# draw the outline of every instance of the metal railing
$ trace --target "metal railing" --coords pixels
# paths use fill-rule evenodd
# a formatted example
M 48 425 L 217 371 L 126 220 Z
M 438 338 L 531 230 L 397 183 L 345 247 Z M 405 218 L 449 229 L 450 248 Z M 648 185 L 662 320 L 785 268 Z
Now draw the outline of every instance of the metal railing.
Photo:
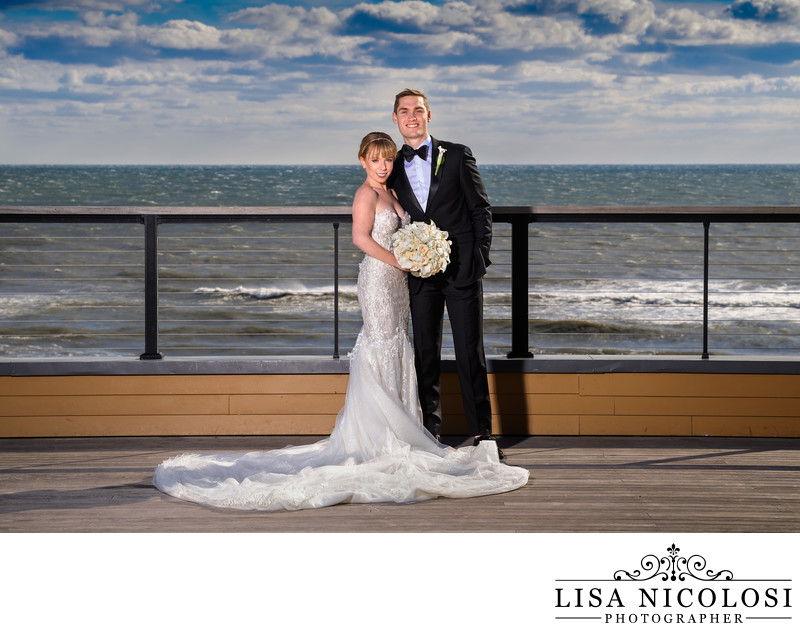
M 492 348 L 512 358 L 531 357 L 531 335 L 544 352 L 577 352 L 581 345 L 563 341 L 581 334 L 573 319 L 570 331 L 564 332 L 565 322 L 540 317 L 542 295 L 568 294 L 577 301 L 597 300 L 598 286 L 607 302 L 604 308 L 609 313 L 631 298 L 610 288 L 625 261 L 606 264 L 602 275 L 593 259 L 599 251 L 622 250 L 634 267 L 660 249 L 646 230 L 655 224 L 681 226 L 693 242 L 671 251 L 670 269 L 676 270 L 674 279 L 687 279 L 693 312 L 701 314 L 690 331 L 692 349 L 629 349 L 625 352 L 695 352 L 705 359 L 716 349 L 709 347 L 713 289 L 712 269 L 725 270 L 745 248 L 736 242 L 747 237 L 752 226 L 789 227 L 760 237 L 763 244 L 778 236 L 799 240 L 800 207 L 636 207 L 495 207 L 493 213 L 496 234 L 492 252 L 494 262 L 487 280 L 504 299 L 501 317 L 487 316 L 487 324 L 500 340 Z M 274 258 L 273 235 L 248 235 L 248 255 L 270 254 L 279 280 L 296 278 L 304 257 L 311 253 L 328 261 L 329 278 L 310 278 L 319 285 L 332 284 L 332 291 L 320 290 L 322 307 L 328 311 L 333 339 L 327 354 L 337 357 L 353 340 L 359 317 L 342 320 L 342 283 L 353 284 L 360 255 L 341 233 L 341 225 L 352 221 L 348 207 L 0 207 L 0 223 L 26 226 L 43 224 L 96 226 L 106 224 L 144 225 L 143 240 L 139 231 L 127 234 L 125 248 L 108 253 L 108 259 L 123 258 L 125 269 L 112 274 L 104 272 L 108 265 L 74 263 L 73 282 L 91 283 L 113 292 L 115 283 L 131 297 L 127 311 L 141 309 L 143 319 L 131 318 L 127 336 L 139 343 L 141 359 L 160 359 L 162 336 L 198 338 L 195 333 L 180 333 L 202 322 L 210 339 L 234 335 L 222 327 L 214 329 L 214 305 L 188 305 L 171 299 L 182 294 L 198 295 L 197 283 L 221 252 L 196 252 L 183 231 L 187 224 L 241 226 L 293 225 L 312 240 L 306 248 L 285 248 L 285 257 Z M 35 237 L 21 236 L 18 245 L 2 254 L 0 295 L 11 296 L 30 281 L 38 262 L 11 260 Z M 760 252 L 760 262 L 735 261 L 738 270 L 761 265 L 768 258 L 782 270 L 783 277 L 772 271 L 771 282 L 792 282 L 800 276 L 799 248 L 790 246 Z M 289 347 L 288 352 L 298 355 L 298 339 L 319 337 L 316 330 L 291 337 L 280 325 L 264 326 L 257 311 L 246 325 L 252 329 L 243 339 L 270 334 Z M 28 329 L 69 328 L 69 323 L 28 319 Z M 0 336 L 14 336 L 14 317 L 0 312 L 4 331 Z M 604 336 L 630 336 L 625 326 L 608 325 Z M 250 262 L 240 281 L 261 276 L 257 263 Z M 102 306 L 106 319 L 121 321 L 113 306 Z M 594 284 L 588 283 L 584 266 L 594 265 Z M 243 292 L 215 296 L 217 300 L 241 299 Z M 67 335 L 86 338 L 103 333 L 89 330 Z M 310 315 L 307 325 L 319 329 L 319 313 Z M 725 247 L 713 247 L 717 233 L 729 242 Z M 603 237 L 605 250 L 584 245 Z M 660 284 L 652 273 L 639 279 L 643 283 Z M 540 342 L 549 336 L 560 340 L 550 348 Z M 193 310 L 206 309 L 201 319 L 191 320 Z M 291 313 L 295 328 L 304 313 Z M 252 247 L 252 238 L 262 239 L 261 250 Z M 681 312 L 670 321 L 679 324 L 686 319 Z M 622 226 L 623 232 L 609 233 L 609 226 Z M 790 329 L 798 324 L 798 318 L 789 317 Z M 186 292 L 180 283 L 188 278 L 190 290 Z M 236 270 L 239 263 L 226 262 L 226 267 Z M 344 322 L 348 340 L 340 339 Z M 225 325 L 227 310 L 218 324 Z M 594 321 L 583 324 L 589 328 L 598 324 Z M 675 300 L 669 307 L 679 311 Z M 800 312 L 800 297 L 794 307 Z M 605 352 L 596 348 L 584 352 Z M 229 241 L 222 250 L 230 251 Z

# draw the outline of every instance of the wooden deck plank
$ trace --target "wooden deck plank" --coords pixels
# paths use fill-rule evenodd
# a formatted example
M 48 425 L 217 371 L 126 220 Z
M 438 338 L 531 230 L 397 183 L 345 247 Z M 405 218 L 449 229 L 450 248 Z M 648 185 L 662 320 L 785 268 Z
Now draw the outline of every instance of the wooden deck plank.
M 76 395 L 53 397 L 46 396 L 36 397 L 23 397 L 11 396 L 3 398 L 3 416 L 55 416 L 64 414 L 79 415 L 101 415 L 128 414 L 132 415 L 149 414 L 229 414 L 229 395 L 154 395 L 132 396 L 99 395 L 93 396 Z
M 627 373 L 606 373 L 580 376 L 580 394 L 602 396 L 612 392 L 619 396 L 631 396 L 648 397 L 652 396 L 681 397 L 691 396 L 698 397 L 754 397 L 758 398 L 775 397 L 785 397 L 790 392 L 797 392 L 800 387 L 800 375 L 708 374 L 644 373 L 635 374 Z
M 9 417 L 3 419 L 3 428 L 7 438 L 23 438 L 31 435 L 61 437 L 84 436 L 87 431 L 96 436 L 130 436 L 133 429 L 137 436 L 161 436 L 166 426 L 174 436 L 211 435 L 262 435 L 266 433 L 282 435 L 330 433 L 337 417 L 333 414 L 318 415 L 312 414 L 261 414 L 251 415 L 237 414 L 165 415 L 134 415 L 118 416 L 114 415 L 82 416 L 71 415 L 66 419 L 59 417 Z
M 211 509 L 160 494 L 151 484 L 153 468 L 165 458 L 187 451 L 249 451 L 313 442 L 318 436 L 247 437 L 0 439 L 0 532 L 800 532 L 800 442 L 794 439 L 598 437 L 505 438 L 502 443 L 511 464 L 530 468 L 532 478 L 526 487 L 507 494 L 460 500 L 439 499 L 412 505 L 379 504 L 335 506 L 317 510 L 272 513 Z M 459 445 L 462 439 L 450 436 L 450 444 Z
M 760 398 L 733 397 L 727 398 L 701 397 L 640 397 L 628 396 L 615 398 L 614 412 L 618 415 L 648 415 L 656 413 L 671 415 L 738 416 L 758 416 L 764 407 L 764 399 Z M 787 417 L 797 417 L 800 412 L 800 398 L 779 398 L 771 400 L 770 409 L 770 416 Z
M 326 393 L 330 392 L 345 393 L 348 378 L 348 374 L 327 374 L 315 375 L 313 379 L 299 379 L 292 375 L 268 374 L 237 374 L 233 375 L 129 375 L 113 377 L 101 376 L 13 377 L 0 377 L 0 396 L 43 396 L 76 395 L 94 396 L 100 393 L 107 395 L 171 395 L 177 392 L 184 394 L 283 394 L 290 393 L 303 394 Z

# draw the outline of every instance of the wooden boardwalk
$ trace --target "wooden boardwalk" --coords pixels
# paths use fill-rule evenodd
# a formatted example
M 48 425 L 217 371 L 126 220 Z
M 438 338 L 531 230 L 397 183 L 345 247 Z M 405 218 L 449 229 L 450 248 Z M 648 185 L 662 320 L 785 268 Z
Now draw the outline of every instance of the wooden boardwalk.
M 501 443 L 512 464 L 529 468 L 532 477 L 526 487 L 507 494 L 460 500 L 441 499 L 410 505 L 341 505 L 315 510 L 272 513 L 211 509 L 162 495 L 150 483 L 154 467 L 164 459 L 186 451 L 252 451 L 315 441 L 315 437 L 175 437 L 145 438 L 0 439 L 0 532 L 324 532 L 538 532 L 561 533 L 584 532 L 800 532 L 800 443 L 797 439 L 745 438 L 551 437 L 504 438 Z M 461 445 L 460 437 L 445 438 L 450 445 Z

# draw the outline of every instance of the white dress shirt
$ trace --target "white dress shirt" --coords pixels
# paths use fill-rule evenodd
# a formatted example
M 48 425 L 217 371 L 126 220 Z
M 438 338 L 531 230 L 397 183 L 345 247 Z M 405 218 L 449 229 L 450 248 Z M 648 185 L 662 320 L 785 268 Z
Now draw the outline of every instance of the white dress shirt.
M 432 149 L 432 141 L 429 135 L 424 142 L 420 146 L 427 145 L 428 148 L 426 160 L 422 160 L 419 156 L 415 155 L 410 162 L 403 159 L 404 166 L 409 182 L 416 197 L 423 211 L 425 211 L 428 199 L 431 181 Z

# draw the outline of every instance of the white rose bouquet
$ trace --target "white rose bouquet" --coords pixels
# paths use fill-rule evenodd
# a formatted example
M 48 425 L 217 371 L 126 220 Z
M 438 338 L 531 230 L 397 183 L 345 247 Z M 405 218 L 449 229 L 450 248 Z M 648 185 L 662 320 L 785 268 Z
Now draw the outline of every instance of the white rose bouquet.
M 401 266 L 415 276 L 426 278 L 444 270 L 450 262 L 450 250 L 451 242 L 448 238 L 448 232 L 441 230 L 431 221 L 430 223 L 414 222 L 396 231 L 392 236 L 393 251 Z

